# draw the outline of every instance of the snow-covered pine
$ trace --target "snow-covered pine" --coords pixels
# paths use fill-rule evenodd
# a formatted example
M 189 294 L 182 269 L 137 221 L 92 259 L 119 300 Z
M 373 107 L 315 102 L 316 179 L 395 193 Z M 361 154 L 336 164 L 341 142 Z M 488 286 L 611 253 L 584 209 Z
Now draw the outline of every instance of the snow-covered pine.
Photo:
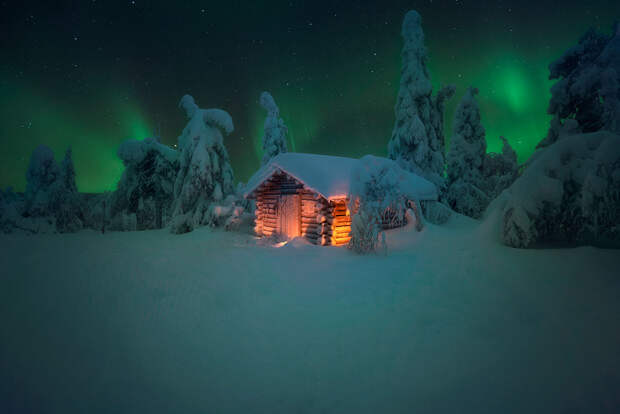
M 101 219 L 110 220 L 110 228 L 114 230 L 134 230 L 157 229 L 166 226 L 170 218 L 174 196 L 174 185 L 178 169 L 178 152 L 161 143 L 155 138 L 147 138 L 143 140 L 128 140 L 122 143 L 118 150 L 118 156 L 123 162 L 125 169 L 115 192 L 111 195 L 107 210 L 109 217 L 99 213 Z M 101 223 L 97 227 L 104 227 L 106 223 Z M 103 209 L 103 204 L 97 208 Z
M 402 35 L 404 42 L 402 53 L 402 67 L 399 91 L 395 108 L 395 124 L 388 146 L 388 155 L 406 169 L 422 176 L 436 185 L 441 198 L 445 190 L 445 181 L 444 176 L 445 164 L 444 160 L 445 144 L 443 132 L 443 109 L 446 100 L 453 96 L 454 86 L 443 87 L 433 98 L 431 84 L 426 64 L 427 57 L 420 15 L 412 9 L 405 16 L 402 27 Z
M 60 165 L 55 161 L 53 151 L 45 145 L 40 145 L 32 152 L 26 176 L 27 180 L 26 190 L 23 197 L 17 197 L 11 192 L 7 192 L 3 197 L 2 228 L 3 232 L 9 232 L 17 230 L 32 233 L 76 232 L 84 227 L 84 210 L 81 197 L 77 190 L 75 182 L 75 174 L 70 148 L 66 152 L 64 160 Z
M 558 59 L 550 64 L 550 79 L 559 79 L 551 88 L 551 97 L 547 113 L 553 116 L 547 136 L 538 144 L 539 148 L 549 146 L 559 139 L 575 133 L 603 130 L 620 133 L 620 25 L 616 24 L 611 35 L 600 33 L 593 29 L 588 30 L 582 37 L 577 45 L 570 48 Z
M 52 149 L 45 145 L 39 145 L 31 155 L 26 175 L 27 186 L 26 184 L 24 214 L 26 216 L 38 217 L 49 216 L 53 210 L 51 193 L 56 182 L 59 178 L 60 174 L 60 168 L 55 160 Z
M 184 95 L 181 100 L 179 105 L 186 113 L 189 120 L 181 135 L 178 139 L 179 155 L 179 170 L 175 181 L 173 215 L 171 222 L 171 231 L 175 233 L 182 233 L 191 231 L 196 227 L 201 225 L 210 224 L 210 217 L 209 210 L 211 203 L 221 201 L 228 195 L 234 193 L 233 178 L 233 171 L 230 164 L 228 153 L 223 143 L 223 134 L 230 134 L 233 130 L 233 123 L 229 113 L 220 109 L 199 109 L 191 95 Z
M 485 130 L 481 123 L 479 108 L 475 96 L 479 91 L 475 88 L 469 88 L 456 108 L 453 125 L 453 133 L 450 143 L 450 147 L 447 157 L 447 172 L 448 182 L 447 201 L 452 209 L 462 214 L 475 218 L 479 218 L 490 201 L 489 197 L 485 192 L 485 182 L 483 171 L 486 149 Z
M 495 199 L 502 191 L 510 186 L 514 182 L 518 175 L 519 167 L 516 153 L 506 138 L 500 135 L 503 144 L 501 153 L 488 153 L 485 155 L 483 172 L 485 184 L 484 190 L 491 200 Z
M 505 244 L 515 247 L 530 247 L 539 243 L 556 242 L 573 244 L 620 245 L 620 136 L 606 131 L 565 136 L 552 145 L 535 154 L 534 158 L 518 179 L 492 203 L 487 212 L 489 219 L 496 218 L 501 238 Z
M 269 92 L 262 92 L 260 96 L 260 104 L 267 112 L 267 117 L 264 123 L 263 148 L 263 155 L 261 165 L 265 165 L 276 155 L 287 152 L 287 138 L 288 130 L 279 114 L 279 110 L 272 96 Z
M 13 233 L 17 228 L 16 223 L 21 220 L 21 212 L 23 209 L 23 194 L 18 194 L 14 192 L 12 187 L 9 187 L 5 190 L 0 189 L 0 233 Z
M 85 224 L 84 213 L 84 206 L 82 198 L 78 192 L 75 180 L 75 170 L 72 158 L 72 150 L 68 147 L 64 158 L 60 165 L 59 183 L 57 183 L 58 191 L 54 192 L 53 197 L 57 198 L 52 202 L 56 207 L 56 230 L 62 233 L 71 232 L 75 232 L 83 228 Z

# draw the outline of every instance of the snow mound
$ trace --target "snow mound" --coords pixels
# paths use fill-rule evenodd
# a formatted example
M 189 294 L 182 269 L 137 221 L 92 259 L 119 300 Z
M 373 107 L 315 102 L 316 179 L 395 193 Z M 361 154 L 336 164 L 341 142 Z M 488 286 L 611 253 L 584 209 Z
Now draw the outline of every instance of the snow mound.
M 487 220 L 495 219 L 501 228 L 501 239 L 505 244 L 515 247 L 528 247 L 545 242 L 616 245 L 620 242 L 620 136 L 604 131 L 564 137 L 535 155 L 522 176 L 494 202 L 486 212 Z
M 418 175 L 412 173 L 401 168 L 395 161 L 381 157 L 370 155 L 366 155 L 360 159 L 360 167 L 354 171 L 359 174 L 362 170 L 365 175 L 372 171 L 380 170 L 385 172 L 384 179 L 398 188 L 401 194 L 413 200 L 437 200 L 437 192 L 436 188 L 432 183 Z

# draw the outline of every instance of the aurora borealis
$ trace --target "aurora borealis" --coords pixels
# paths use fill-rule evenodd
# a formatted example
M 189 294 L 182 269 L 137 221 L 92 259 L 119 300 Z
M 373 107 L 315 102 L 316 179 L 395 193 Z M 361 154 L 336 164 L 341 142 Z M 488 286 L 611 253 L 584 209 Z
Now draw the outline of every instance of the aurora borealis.
M 191 93 L 201 107 L 218 107 L 229 111 L 237 129 L 225 140 L 237 180 L 246 180 L 259 165 L 262 128 L 265 113 L 257 103 L 260 92 L 267 89 L 273 95 L 290 132 L 289 150 L 358 157 L 367 153 L 385 155 L 394 120 L 393 109 L 399 81 L 401 40 L 400 27 L 405 11 L 414 8 L 422 15 L 429 57 L 428 64 L 434 85 L 454 83 L 458 92 L 448 105 L 445 134 L 449 140 L 453 108 L 469 85 L 477 87 L 489 151 L 500 150 L 500 134 L 508 138 L 523 162 L 546 133 L 549 117 L 545 114 L 549 97 L 548 64 L 576 42 L 589 26 L 608 32 L 615 18 L 620 16 L 620 3 L 613 1 L 541 1 L 535 3 L 511 1 L 396 1 L 383 4 L 374 1 L 342 2 L 229 2 L 189 1 L 172 7 L 170 2 L 30 2 L 0 1 L 1 53 L 0 60 L 0 186 L 23 190 L 29 155 L 38 144 L 50 145 L 60 159 L 68 145 L 72 146 L 80 191 L 91 192 L 114 189 L 123 167 L 115 152 L 123 139 L 144 137 L 160 132 L 164 143 L 174 144 L 185 123 L 184 113 L 176 107 L 181 95 Z

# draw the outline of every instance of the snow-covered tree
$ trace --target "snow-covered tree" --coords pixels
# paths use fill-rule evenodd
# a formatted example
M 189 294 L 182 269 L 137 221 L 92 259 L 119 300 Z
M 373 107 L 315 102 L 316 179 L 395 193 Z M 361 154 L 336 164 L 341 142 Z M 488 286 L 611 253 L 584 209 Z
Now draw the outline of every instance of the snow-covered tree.
M 404 46 L 402 52 L 402 67 L 399 91 L 395 108 L 396 121 L 388 147 L 388 155 L 406 169 L 422 176 L 436 185 L 441 195 L 445 190 L 445 181 L 444 176 L 445 164 L 444 160 L 445 144 L 443 132 L 443 110 L 445 101 L 454 94 L 454 86 L 443 87 L 433 98 L 431 84 L 426 64 L 427 57 L 420 15 L 412 9 L 405 16 L 402 27 Z
M 84 209 L 81 196 L 78 192 L 75 182 L 75 173 L 70 148 L 66 152 L 65 157 L 60 165 L 55 161 L 53 151 L 45 145 L 41 145 L 33 151 L 27 172 L 27 184 L 23 202 L 18 210 L 12 209 L 13 223 L 19 229 L 35 233 L 40 232 L 73 232 L 81 229 L 84 224 Z
M 557 60 L 550 64 L 550 79 L 559 79 L 551 88 L 551 98 L 547 112 L 553 116 L 547 137 L 539 143 L 537 147 L 547 147 L 562 137 L 577 133 L 605 130 L 620 134 L 620 25 L 616 24 L 611 35 L 602 34 L 593 29 L 586 32 L 577 45 L 570 48 Z
M 578 134 L 564 137 L 541 152 L 536 153 L 529 165 L 515 182 L 494 201 L 488 212 L 489 220 L 495 219 L 501 238 L 505 244 L 515 247 L 530 247 L 540 243 L 553 242 L 620 246 L 620 136 L 606 131 Z
M 72 156 L 71 148 L 68 148 L 64 158 L 60 165 L 60 172 L 58 181 L 55 187 L 58 190 L 53 193 L 54 198 L 53 203 L 56 209 L 56 227 L 59 232 L 74 232 L 80 230 L 84 225 L 84 208 L 81 196 L 78 192 L 75 180 L 75 171 Z
M 287 153 L 287 146 L 286 142 L 288 130 L 279 114 L 279 110 L 271 94 L 267 92 L 262 92 L 260 98 L 260 104 L 267 112 L 267 117 L 264 124 L 263 147 L 263 157 L 260 165 L 265 165 L 274 157 L 280 153 Z
M 196 226 L 210 224 L 209 208 L 212 202 L 218 202 L 234 192 L 233 179 L 233 171 L 230 164 L 228 154 L 223 142 L 223 134 L 230 134 L 233 130 L 233 123 L 229 114 L 221 109 L 200 109 L 196 104 L 192 96 L 186 94 L 181 100 L 179 106 L 185 111 L 189 121 L 178 140 L 179 156 L 179 170 L 175 181 L 174 190 L 175 198 L 171 226 L 171 230 L 176 233 L 181 233 L 193 230 Z
M 367 254 L 376 251 L 379 245 L 380 220 L 376 212 L 368 204 L 361 204 L 358 210 L 353 216 L 351 226 L 351 238 L 348 245 L 349 248 L 356 253 L 361 254 Z
M 490 201 L 488 195 L 484 192 L 485 186 L 483 171 L 486 149 L 485 131 L 481 123 L 479 108 L 475 96 L 479 91 L 474 88 L 469 88 L 457 106 L 453 124 L 453 133 L 450 143 L 450 147 L 447 157 L 447 170 L 448 184 L 447 201 L 452 209 L 458 212 L 475 218 L 479 218 Z
M 52 149 L 44 145 L 39 145 L 31 155 L 28 169 L 26 175 L 27 182 L 25 194 L 26 203 L 24 212 L 26 216 L 46 216 L 50 215 L 53 209 L 51 205 L 52 201 L 51 193 L 56 183 L 60 176 L 60 168 L 55 160 Z
M 20 212 L 23 208 L 22 206 L 23 202 L 13 190 L 11 186 L 4 190 L 0 189 L 0 233 L 12 233 L 16 228 L 16 219 L 22 218 Z
M 352 172 L 349 205 L 349 211 L 354 212 L 352 220 L 350 248 L 359 253 L 367 253 L 374 250 L 380 245 L 379 234 L 383 229 L 400 226 L 411 220 L 417 220 L 417 229 L 422 228 L 416 204 L 410 206 L 410 202 L 416 202 L 421 189 L 418 184 L 414 182 L 413 175 L 399 167 L 394 161 L 366 154 L 359 162 Z M 431 191 L 436 194 L 431 183 L 424 181 Z M 413 213 L 408 212 L 409 208 L 414 209 Z
M 162 144 L 155 138 L 147 138 L 143 140 L 129 140 L 122 143 L 119 148 L 118 155 L 124 163 L 125 170 L 118 184 L 117 190 L 112 194 L 109 207 L 109 211 L 112 229 L 121 230 L 137 230 L 161 228 L 168 223 L 172 210 L 172 204 L 174 197 L 174 186 L 178 169 L 178 152 Z
M 501 192 L 510 186 L 514 182 L 518 175 L 519 166 L 517 159 L 517 154 L 511 146 L 507 139 L 501 136 L 503 144 L 501 153 L 487 153 L 485 156 L 483 172 L 485 183 L 485 191 L 491 200 L 495 199 Z

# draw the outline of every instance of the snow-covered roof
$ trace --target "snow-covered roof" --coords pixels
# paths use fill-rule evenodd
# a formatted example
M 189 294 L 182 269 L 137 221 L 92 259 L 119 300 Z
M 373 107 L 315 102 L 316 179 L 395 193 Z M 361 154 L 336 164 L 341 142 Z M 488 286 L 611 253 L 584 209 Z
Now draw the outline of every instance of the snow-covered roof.
M 351 181 L 355 175 L 356 169 L 363 168 L 361 160 L 343 157 L 300 153 L 281 153 L 276 156 L 253 175 L 245 186 L 244 197 L 250 197 L 258 187 L 276 173 L 282 171 L 299 181 L 308 189 L 314 191 L 328 200 L 347 198 L 351 190 Z M 399 172 L 399 179 L 403 193 L 412 199 L 423 200 L 437 200 L 436 188 L 432 183 L 417 175 L 402 169 L 393 161 L 382 157 L 366 156 L 371 157 L 376 163 L 389 164 Z

